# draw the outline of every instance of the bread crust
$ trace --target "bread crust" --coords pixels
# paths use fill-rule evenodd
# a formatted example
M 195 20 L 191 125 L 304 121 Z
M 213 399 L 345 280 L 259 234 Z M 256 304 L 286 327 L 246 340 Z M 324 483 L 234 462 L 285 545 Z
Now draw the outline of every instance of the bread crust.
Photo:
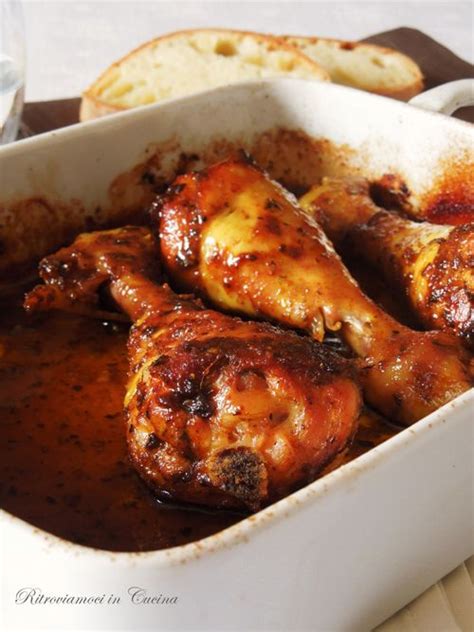
M 414 60 L 407 55 L 391 48 L 362 42 L 339 40 L 340 39 L 305 36 L 284 35 L 279 37 L 280 40 L 287 43 L 295 47 L 299 47 L 303 44 L 315 44 L 319 42 L 326 42 L 332 44 L 337 44 L 340 49 L 349 50 L 360 49 L 367 50 L 382 56 L 389 55 L 396 55 L 409 67 L 415 78 L 412 82 L 404 86 L 394 87 L 393 88 L 381 86 L 377 89 L 363 88 L 368 91 L 399 100 L 406 101 L 418 94 L 424 89 L 424 78 L 421 70 Z M 337 82 L 331 77 L 331 81 Z
M 98 78 L 82 95 L 79 116 L 80 121 L 85 121 L 126 110 L 127 107 L 102 101 L 96 92 L 96 87 L 113 69 L 117 68 L 127 60 L 144 50 L 166 40 L 190 36 L 194 34 L 216 33 L 229 37 L 240 38 L 249 36 L 260 42 L 291 53 L 314 74 L 315 78 L 324 81 L 330 81 L 329 74 L 322 67 L 296 47 L 286 42 L 281 38 L 272 35 L 248 31 L 219 28 L 208 28 L 204 29 L 191 29 L 174 32 L 155 38 L 144 43 L 134 49 L 109 66 Z

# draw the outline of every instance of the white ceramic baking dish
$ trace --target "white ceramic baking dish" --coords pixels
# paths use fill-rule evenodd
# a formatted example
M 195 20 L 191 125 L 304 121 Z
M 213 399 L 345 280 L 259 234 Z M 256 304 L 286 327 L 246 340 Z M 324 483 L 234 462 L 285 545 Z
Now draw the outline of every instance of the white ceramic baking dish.
M 237 630 L 309 630 L 323 632 L 370 630 L 473 553 L 473 421 L 474 395 L 471 391 L 369 452 L 283 500 L 221 532 L 198 542 L 157 552 L 134 554 L 105 552 L 75 545 L 40 531 L 1 511 L 2 606 L 4 629 Z M 20 264 L 29 238 L 28 212 L 11 213 L 19 199 L 43 197 L 80 218 L 110 203 L 112 181 L 161 147 L 160 167 L 165 173 L 179 152 L 200 153 L 218 138 L 250 148 L 256 136 L 278 127 L 302 130 L 311 137 L 328 139 L 344 150 L 343 167 L 376 177 L 393 170 L 405 178 L 416 202 L 448 163 L 474 162 L 474 132 L 470 125 L 381 97 L 338 86 L 294 80 L 276 80 L 234 86 L 117 115 L 33 138 L 0 149 L 0 239 L 10 254 L 14 237 Z M 30 603 L 22 589 L 33 589 L 51 596 L 95 596 L 100 603 L 84 605 Z M 152 596 L 178 597 L 171 604 L 133 603 L 129 592 L 135 586 Z M 44 242 L 29 249 L 38 256 L 47 247 Z M 54 243 L 54 222 L 67 220 L 50 215 Z M 111 594 L 121 597 L 120 603 L 107 603 Z M 127 205 L 121 197 L 115 204 Z

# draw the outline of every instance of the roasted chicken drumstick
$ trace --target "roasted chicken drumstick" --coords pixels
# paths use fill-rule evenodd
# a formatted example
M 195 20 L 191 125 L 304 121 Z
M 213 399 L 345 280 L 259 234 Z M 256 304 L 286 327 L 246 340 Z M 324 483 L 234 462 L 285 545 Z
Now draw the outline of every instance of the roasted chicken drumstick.
M 406 424 L 416 421 L 468 389 L 471 383 L 468 361 L 452 336 L 443 332 L 416 332 L 398 323 L 365 296 L 342 263 L 319 225 L 299 208 L 293 198 L 248 161 L 235 159 L 222 162 L 200 172 L 180 176 L 166 194 L 157 200 L 151 213 L 154 230 L 159 233 L 162 255 L 169 273 L 185 288 L 198 290 L 220 307 L 274 320 L 309 332 L 316 340 L 322 340 L 325 331 L 338 331 L 360 359 L 366 399 L 391 419 Z
M 450 329 L 470 344 L 474 344 L 474 224 L 466 224 L 455 227 L 408 220 L 397 214 L 377 207 L 370 198 L 368 181 L 361 179 L 334 179 L 326 178 L 320 186 L 315 186 L 300 199 L 300 206 L 316 218 L 332 241 L 346 247 L 382 272 L 387 281 L 397 286 L 405 292 L 414 311 L 427 328 Z
M 320 344 L 265 323 L 248 322 L 204 308 L 198 301 L 174 294 L 168 286 L 157 284 L 156 246 L 150 232 L 145 228 L 128 227 L 114 230 L 83 234 L 71 245 L 44 259 L 39 268 L 45 285 L 38 286 L 26 297 L 25 306 L 29 310 L 75 307 L 90 310 L 98 306 L 98 291 L 106 288 L 116 303 L 133 321 L 128 345 L 130 373 L 125 402 L 128 441 L 131 458 L 140 475 L 162 496 L 211 506 L 255 509 L 290 492 L 300 485 L 310 481 L 348 445 L 355 431 L 361 403 L 359 388 L 353 378 L 351 364 Z

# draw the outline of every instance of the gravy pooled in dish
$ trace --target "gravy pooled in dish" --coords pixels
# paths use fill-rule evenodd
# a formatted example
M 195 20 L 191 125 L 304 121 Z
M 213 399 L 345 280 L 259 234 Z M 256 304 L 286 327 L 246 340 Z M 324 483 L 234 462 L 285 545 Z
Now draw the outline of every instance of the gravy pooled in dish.
M 0 414 L 2 427 L 0 505 L 6 510 L 38 527 L 71 541 L 102 549 L 136 551 L 166 548 L 205 537 L 226 527 L 240 519 L 240 515 L 221 512 L 207 513 L 161 504 L 151 495 L 128 461 L 123 414 L 123 400 L 128 367 L 126 349 L 128 327 L 104 324 L 93 319 L 56 312 L 28 318 L 20 307 L 13 309 L 1 309 Z
M 189 506 L 181 507 L 158 502 L 135 472 L 128 459 L 123 414 L 123 400 L 128 367 L 126 352 L 128 326 L 109 324 L 81 316 L 54 312 L 29 317 L 24 314 L 19 297 L 15 306 L 0 305 L 0 419 L 3 437 L 0 450 L 0 506 L 12 514 L 42 529 L 70 541 L 97 548 L 118 551 L 141 551 L 162 549 L 194 541 L 218 532 L 244 518 L 246 514 L 204 510 Z M 393 435 L 397 430 L 380 422 L 375 415 L 364 414 L 346 460 L 352 459 Z

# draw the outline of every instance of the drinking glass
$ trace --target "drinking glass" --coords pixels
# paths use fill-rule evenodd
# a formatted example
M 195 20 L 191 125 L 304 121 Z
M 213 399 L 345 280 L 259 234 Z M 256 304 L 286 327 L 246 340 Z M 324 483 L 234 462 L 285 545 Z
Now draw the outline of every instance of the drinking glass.
M 0 0 L 0 144 L 12 142 L 17 136 L 21 118 L 24 97 L 25 61 L 24 26 L 22 8 L 19 0 Z

